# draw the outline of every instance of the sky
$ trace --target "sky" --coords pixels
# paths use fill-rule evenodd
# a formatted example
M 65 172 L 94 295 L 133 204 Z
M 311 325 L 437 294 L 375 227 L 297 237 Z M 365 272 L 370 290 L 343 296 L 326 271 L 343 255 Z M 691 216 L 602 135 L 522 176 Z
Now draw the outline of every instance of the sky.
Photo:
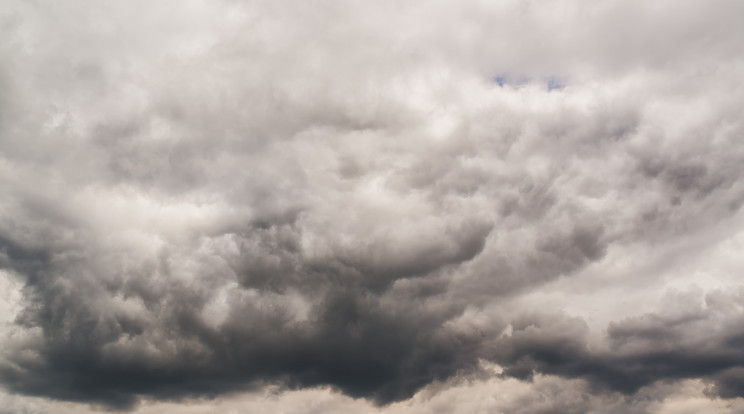
M 360 413 L 365 414 L 744 413 L 744 79 L 744 2 L 737 0 L 458 0 L 304 0 L 131 0 L 0 0 L 0 414 L 93 413 Z

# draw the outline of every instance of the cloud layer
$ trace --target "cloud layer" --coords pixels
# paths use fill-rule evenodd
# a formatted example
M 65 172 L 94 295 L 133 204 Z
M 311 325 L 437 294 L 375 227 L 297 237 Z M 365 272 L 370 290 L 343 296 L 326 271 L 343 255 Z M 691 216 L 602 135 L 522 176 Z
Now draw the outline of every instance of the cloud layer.
M 691 408 L 744 398 L 744 297 L 740 280 L 744 191 L 743 107 L 742 3 L 734 1 L 481 2 L 232 2 L 5 2 L 0 18 L 0 272 L 3 314 L 0 380 L 8 399 L 28 396 L 23 408 L 35 413 L 33 396 L 60 410 L 68 401 L 126 410 L 162 403 L 187 411 L 202 399 L 280 387 L 287 408 L 310 395 L 349 407 L 345 394 L 396 412 L 410 398 L 412 413 L 448 394 L 467 412 L 466 395 L 507 394 L 488 407 L 509 412 L 656 412 L 686 394 Z M 519 400 L 533 391 L 544 402 Z

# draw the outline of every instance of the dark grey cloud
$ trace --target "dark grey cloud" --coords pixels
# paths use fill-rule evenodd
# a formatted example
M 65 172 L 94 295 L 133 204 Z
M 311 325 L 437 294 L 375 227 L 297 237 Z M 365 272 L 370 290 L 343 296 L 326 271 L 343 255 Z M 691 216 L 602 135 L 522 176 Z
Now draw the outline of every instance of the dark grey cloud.
M 412 297 L 404 303 L 382 301 L 378 278 L 415 277 L 453 261 L 467 260 L 479 251 L 488 228 L 460 241 L 456 232 L 444 248 L 424 247 L 419 261 L 434 261 L 435 265 L 416 265 L 417 255 L 402 264 L 355 263 L 341 258 L 334 262 L 303 263 L 292 224 L 262 223 L 244 230 L 244 236 L 228 235 L 238 248 L 231 257 L 220 257 L 223 269 L 208 262 L 194 281 L 177 280 L 171 275 L 178 267 L 169 256 L 156 258 L 153 263 L 121 263 L 128 257 L 101 258 L 101 250 L 86 248 L 75 255 L 74 246 L 23 246 L 11 240 L 3 240 L 3 267 L 25 278 L 26 307 L 16 322 L 30 329 L 42 329 L 39 340 L 19 343 L 1 369 L 3 382 L 13 391 L 67 400 L 96 402 L 116 408 L 132 408 L 138 395 L 171 399 L 189 395 L 214 395 L 277 381 L 290 388 L 331 385 L 352 396 L 370 398 L 382 403 L 406 398 L 433 380 L 444 380 L 460 370 L 475 369 L 480 336 L 458 333 L 442 327 L 442 323 L 457 312 L 458 305 L 435 311 L 422 305 L 423 298 Z M 230 273 L 237 296 L 227 299 L 225 318 L 215 327 L 204 314 L 216 290 L 224 286 L 226 276 L 220 272 Z M 299 321 L 287 296 L 291 293 L 314 296 L 305 317 Z M 394 251 L 370 252 L 373 259 L 381 254 L 396 258 Z M 255 304 L 257 295 L 270 295 Z M 239 297 L 248 290 L 254 295 Z
M 728 398 L 742 397 L 742 389 L 737 387 L 744 358 L 740 345 L 742 338 L 741 319 L 743 315 L 741 307 L 741 291 L 731 292 L 712 292 L 702 298 L 699 293 L 671 294 L 668 302 L 657 312 L 630 318 L 610 324 L 607 330 L 607 348 L 592 349 L 587 342 L 587 328 L 581 319 L 564 316 L 526 315 L 512 322 L 512 332 L 494 345 L 495 358 L 505 366 L 504 375 L 527 379 L 538 373 L 585 379 L 600 390 L 607 389 L 632 395 L 642 388 L 659 381 L 700 378 L 711 384 L 710 395 Z

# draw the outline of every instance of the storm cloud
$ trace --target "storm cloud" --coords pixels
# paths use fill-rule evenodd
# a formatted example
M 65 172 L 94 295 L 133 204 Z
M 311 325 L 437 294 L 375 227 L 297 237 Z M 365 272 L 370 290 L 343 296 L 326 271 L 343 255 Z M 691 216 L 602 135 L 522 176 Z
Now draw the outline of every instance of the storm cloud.
M 743 3 L 736 1 L 407 2 L 273 1 L 60 2 L 0 0 L 0 388 L 0 402 L 14 412 L 64 412 L 68 410 L 195 410 L 206 401 L 291 412 L 474 412 L 478 409 L 518 413 L 657 412 L 734 412 L 744 399 L 744 289 L 739 277 L 742 268 L 744 181 Z

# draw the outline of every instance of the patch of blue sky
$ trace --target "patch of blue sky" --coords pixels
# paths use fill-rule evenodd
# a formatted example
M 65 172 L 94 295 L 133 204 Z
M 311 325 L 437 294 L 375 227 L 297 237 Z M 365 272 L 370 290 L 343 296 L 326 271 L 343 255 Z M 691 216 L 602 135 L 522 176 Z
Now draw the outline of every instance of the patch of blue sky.
M 550 77 L 546 79 L 546 85 L 548 90 L 550 91 L 555 90 L 559 90 L 565 88 L 565 84 L 561 79 L 554 77 Z
M 503 75 L 498 75 L 492 78 L 492 81 L 500 87 L 509 86 L 507 85 L 518 87 L 533 83 L 539 83 L 545 85 L 548 91 L 559 90 L 566 87 L 565 81 L 558 77 L 553 76 L 537 78 L 523 77 L 514 77 Z

